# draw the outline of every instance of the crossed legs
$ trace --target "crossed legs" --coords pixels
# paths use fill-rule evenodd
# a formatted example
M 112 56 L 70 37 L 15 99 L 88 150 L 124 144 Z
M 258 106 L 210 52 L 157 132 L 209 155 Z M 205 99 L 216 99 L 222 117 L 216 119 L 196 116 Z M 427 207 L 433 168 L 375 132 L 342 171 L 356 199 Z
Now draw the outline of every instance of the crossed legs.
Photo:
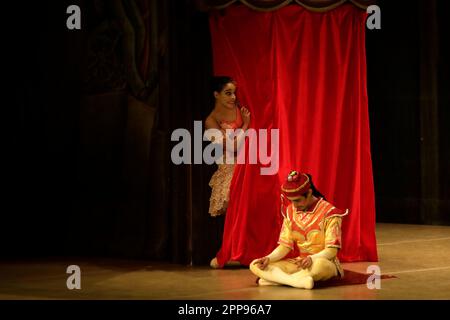
M 288 260 L 283 260 L 271 263 L 262 271 L 253 261 L 250 265 L 250 269 L 254 274 L 260 278 L 259 285 L 275 285 L 279 284 L 284 285 L 288 285 L 297 288 L 312 289 L 314 285 L 314 281 L 321 281 L 329 279 L 337 275 L 337 269 L 333 262 L 323 258 L 319 258 L 314 261 L 311 267 L 307 269 L 302 269 L 294 263 Z

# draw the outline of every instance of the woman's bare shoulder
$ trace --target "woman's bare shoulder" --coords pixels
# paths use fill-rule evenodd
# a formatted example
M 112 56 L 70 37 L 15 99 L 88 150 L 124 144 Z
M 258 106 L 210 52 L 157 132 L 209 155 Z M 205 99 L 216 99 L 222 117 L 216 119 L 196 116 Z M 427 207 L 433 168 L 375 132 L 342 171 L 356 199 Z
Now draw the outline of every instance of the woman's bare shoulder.
M 213 110 L 208 116 L 205 121 L 205 127 L 206 129 L 215 128 L 220 129 L 219 122 L 217 118 L 217 113 Z

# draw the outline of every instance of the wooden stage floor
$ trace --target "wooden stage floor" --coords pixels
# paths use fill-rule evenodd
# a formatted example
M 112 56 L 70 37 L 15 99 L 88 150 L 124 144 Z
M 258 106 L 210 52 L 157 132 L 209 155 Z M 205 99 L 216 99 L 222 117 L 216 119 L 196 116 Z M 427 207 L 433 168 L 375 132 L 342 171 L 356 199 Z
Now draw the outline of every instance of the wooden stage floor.
M 90 299 L 175 300 L 306 300 L 310 299 L 329 300 L 371 300 L 450 299 L 450 226 L 434 226 L 391 224 L 377 224 L 377 235 L 379 262 L 343 263 L 345 269 L 365 274 L 369 265 L 379 265 L 382 275 L 393 275 L 395 278 L 381 280 L 381 289 L 369 289 L 366 284 L 337 286 L 308 290 L 296 289 L 284 286 L 270 287 L 258 287 L 255 283 L 255 277 L 245 268 L 213 270 L 208 267 L 194 267 L 139 261 L 83 258 L 6 261 L 0 261 L 0 300 L 47 299 Z M 67 267 L 73 264 L 81 268 L 81 290 L 67 290 L 66 281 L 69 276 L 66 272 Z

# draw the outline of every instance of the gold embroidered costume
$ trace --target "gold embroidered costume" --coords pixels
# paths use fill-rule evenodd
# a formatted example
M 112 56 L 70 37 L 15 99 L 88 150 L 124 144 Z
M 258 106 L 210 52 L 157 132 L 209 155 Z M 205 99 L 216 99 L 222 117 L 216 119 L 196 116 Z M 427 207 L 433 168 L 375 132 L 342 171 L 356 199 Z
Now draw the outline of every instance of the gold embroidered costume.
M 343 212 L 328 202 L 321 198 L 316 202 L 311 211 L 298 211 L 291 203 L 288 207 L 284 220 L 278 243 L 287 247 L 292 250 L 295 244 L 299 250 L 300 254 L 297 259 L 303 258 L 310 255 L 318 253 L 326 248 L 341 248 L 341 227 L 342 217 L 346 215 L 348 211 Z M 343 277 L 343 270 L 336 256 L 332 262 L 334 263 L 340 276 Z M 291 258 L 286 260 L 295 263 Z

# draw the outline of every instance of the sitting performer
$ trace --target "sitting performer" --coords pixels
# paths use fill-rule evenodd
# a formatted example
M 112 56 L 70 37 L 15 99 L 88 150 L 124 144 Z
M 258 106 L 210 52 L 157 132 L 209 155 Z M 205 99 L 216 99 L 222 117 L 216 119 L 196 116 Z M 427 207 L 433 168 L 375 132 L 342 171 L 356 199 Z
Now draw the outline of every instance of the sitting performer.
M 284 220 L 277 247 L 268 255 L 253 261 L 250 266 L 250 270 L 257 276 L 259 285 L 287 285 L 298 288 L 313 289 L 315 281 L 326 280 L 336 276 L 343 277 L 343 270 L 337 257 L 337 253 L 341 246 L 341 227 L 342 217 L 348 214 L 348 209 L 344 212 L 336 208 L 324 199 L 314 186 L 310 175 L 292 171 L 282 186 L 282 202 L 281 207 Z M 295 243 L 299 250 L 299 257 L 292 259 L 284 259 L 293 248 Z M 284 196 L 291 201 L 286 210 L 284 208 Z

